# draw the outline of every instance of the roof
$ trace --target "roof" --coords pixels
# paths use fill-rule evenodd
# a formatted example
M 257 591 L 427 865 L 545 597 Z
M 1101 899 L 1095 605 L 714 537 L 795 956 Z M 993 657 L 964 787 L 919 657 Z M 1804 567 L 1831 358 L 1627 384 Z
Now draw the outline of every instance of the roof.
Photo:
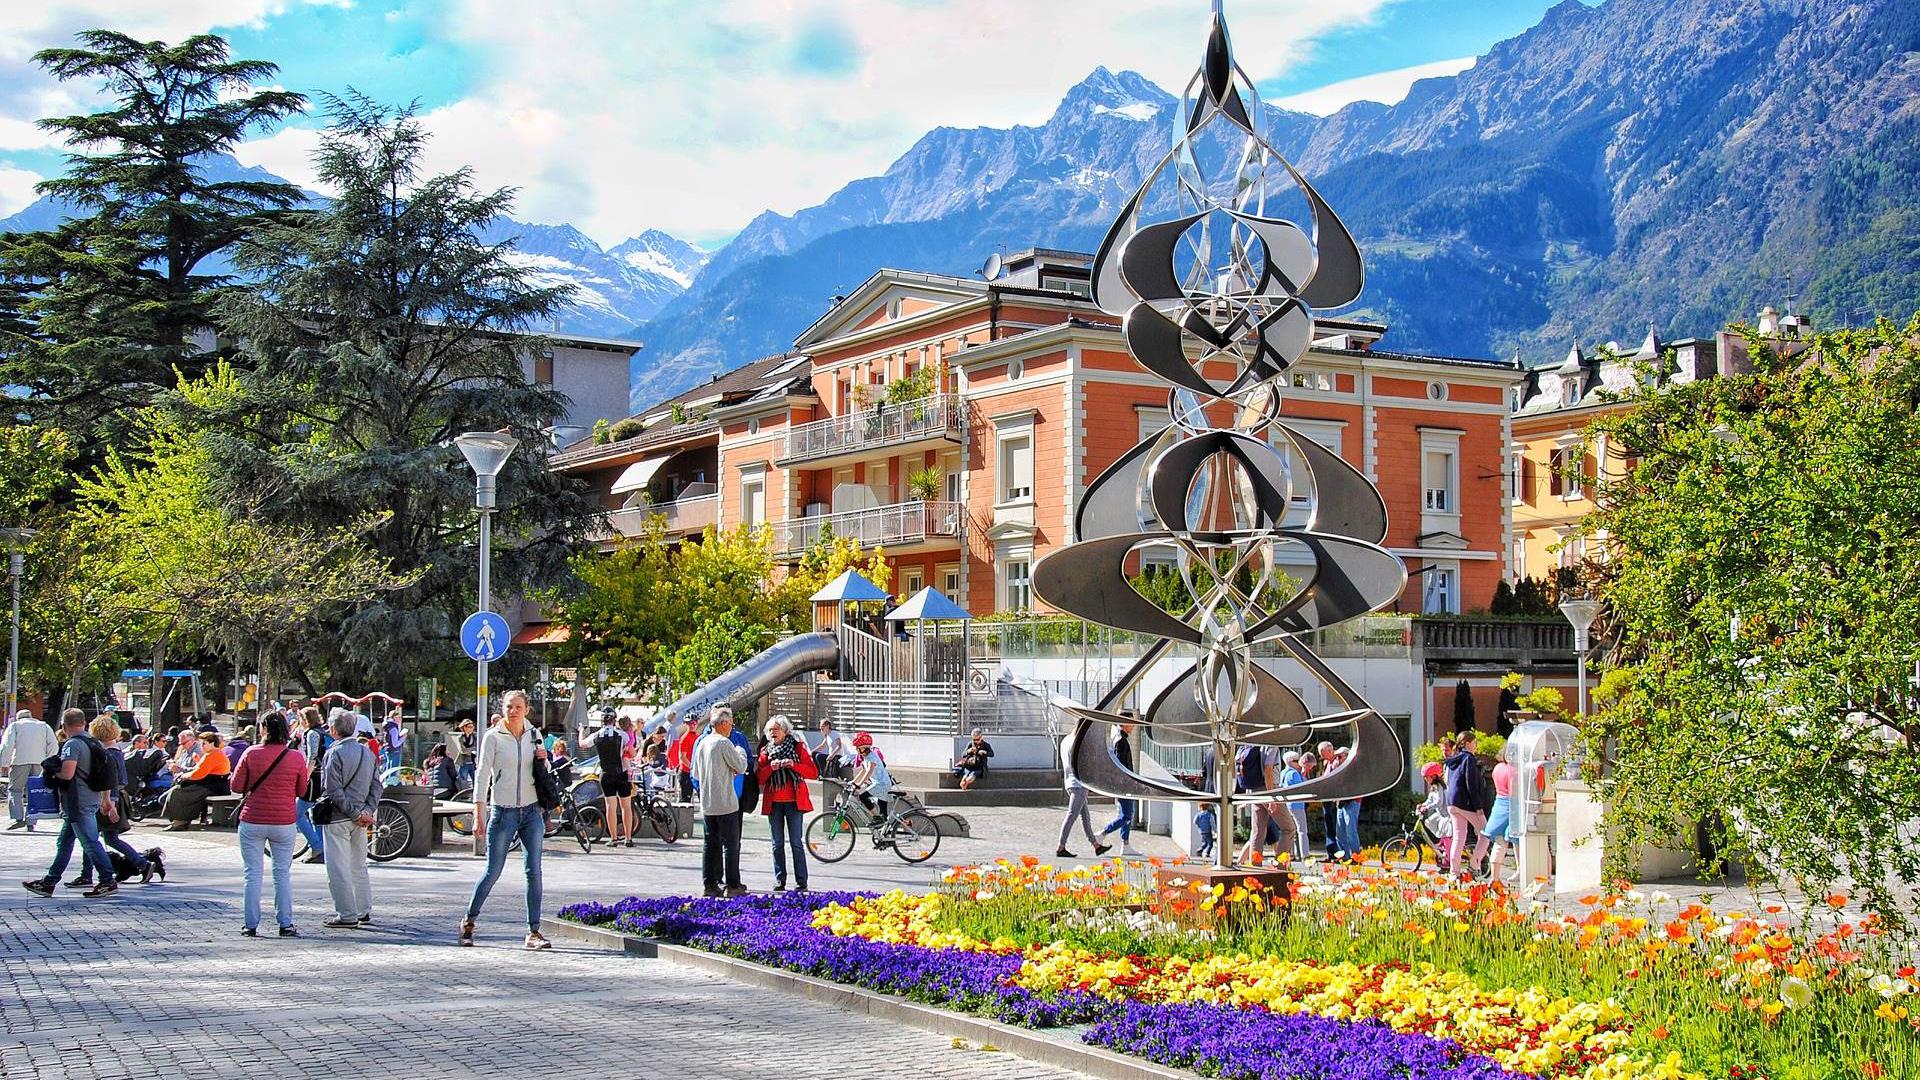
M 970 614 L 932 586 L 924 588 L 886 616 L 887 621 L 943 620 L 967 620 L 972 618 Z
M 652 404 L 631 415 L 630 420 L 669 412 L 676 403 L 684 408 L 700 404 L 721 406 L 776 392 L 810 386 L 811 373 L 806 354 L 787 352 L 757 359 L 720 374 L 677 395 Z M 555 464 L 567 464 L 598 457 L 620 455 L 717 431 L 717 424 L 704 416 L 689 415 L 685 421 L 676 424 L 666 415 L 637 435 L 613 443 L 595 444 L 590 436 L 569 445 L 553 458 Z
M 849 569 L 810 597 L 812 603 L 837 603 L 871 601 L 885 601 L 891 599 L 890 595 L 862 575 Z

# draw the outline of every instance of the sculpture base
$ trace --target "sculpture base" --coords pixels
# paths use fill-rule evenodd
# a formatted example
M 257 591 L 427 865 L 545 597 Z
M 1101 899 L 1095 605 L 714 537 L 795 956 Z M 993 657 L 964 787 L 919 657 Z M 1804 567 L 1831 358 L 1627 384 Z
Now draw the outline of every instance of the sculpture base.
M 1224 910 L 1224 900 L 1238 887 L 1264 892 L 1268 906 L 1289 915 L 1294 876 L 1290 870 L 1276 866 L 1234 867 L 1223 868 L 1192 864 L 1159 868 L 1155 874 L 1155 890 L 1162 910 L 1206 928 L 1213 925 L 1215 915 Z M 1220 889 L 1215 907 L 1211 911 L 1204 905 L 1206 900 L 1214 895 L 1216 885 Z

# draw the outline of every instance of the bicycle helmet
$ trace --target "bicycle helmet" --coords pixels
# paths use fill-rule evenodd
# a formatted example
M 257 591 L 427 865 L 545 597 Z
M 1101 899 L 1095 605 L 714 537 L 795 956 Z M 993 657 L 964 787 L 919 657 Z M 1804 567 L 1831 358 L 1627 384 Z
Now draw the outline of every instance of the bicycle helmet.
M 857 749 L 866 749 L 873 747 L 873 738 L 868 734 L 863 731 L 854 735 L 852 742 L 853 746 Z
M 1424 779 L 1430 782 L 1439 782 L 1444 775 L 1445 767 L 1442 763 L 1434 762 L 1428 764 L 1422 768 L 1421 773 Z

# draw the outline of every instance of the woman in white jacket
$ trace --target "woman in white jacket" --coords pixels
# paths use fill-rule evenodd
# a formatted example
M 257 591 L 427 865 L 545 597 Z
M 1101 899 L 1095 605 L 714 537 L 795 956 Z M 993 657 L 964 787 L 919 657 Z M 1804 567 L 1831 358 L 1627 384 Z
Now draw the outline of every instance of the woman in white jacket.
M 522 847 L 526 876 L 527 933 L 524 946 L 530 950 L 550 948 L 550 942 L 539 932 L 542 896 L 541 859 L 546 817 L 538 801 L 534 779 L 535 762 L 546 760 L 546 752 L 527 721 L 528 699 L 523 690 L 511 690 L 502 695 L 503 721 L 489 728 L 479 740 L 474 780 L 475 818 L 486 821 L 487 870 L 475 887 L 460 931 L 459 944 L 471 946 L 478 916 L 507 859 L 512 841 L 517 837 Z

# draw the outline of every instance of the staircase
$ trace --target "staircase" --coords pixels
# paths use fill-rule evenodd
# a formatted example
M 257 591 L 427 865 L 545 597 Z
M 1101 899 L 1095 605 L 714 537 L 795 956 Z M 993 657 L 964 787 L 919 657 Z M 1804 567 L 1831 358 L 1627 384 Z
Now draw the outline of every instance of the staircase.
M 1056 769 L 990 769 L 970 790 L 961 791 L 958 779 L 950 771 L 901 767 L 892 770 L 896 787 L 909 792 L 930 808 L 978 808 L 998 806 L 1037 807 L 1064 807 L 1067 802 L 1062 773 Z

